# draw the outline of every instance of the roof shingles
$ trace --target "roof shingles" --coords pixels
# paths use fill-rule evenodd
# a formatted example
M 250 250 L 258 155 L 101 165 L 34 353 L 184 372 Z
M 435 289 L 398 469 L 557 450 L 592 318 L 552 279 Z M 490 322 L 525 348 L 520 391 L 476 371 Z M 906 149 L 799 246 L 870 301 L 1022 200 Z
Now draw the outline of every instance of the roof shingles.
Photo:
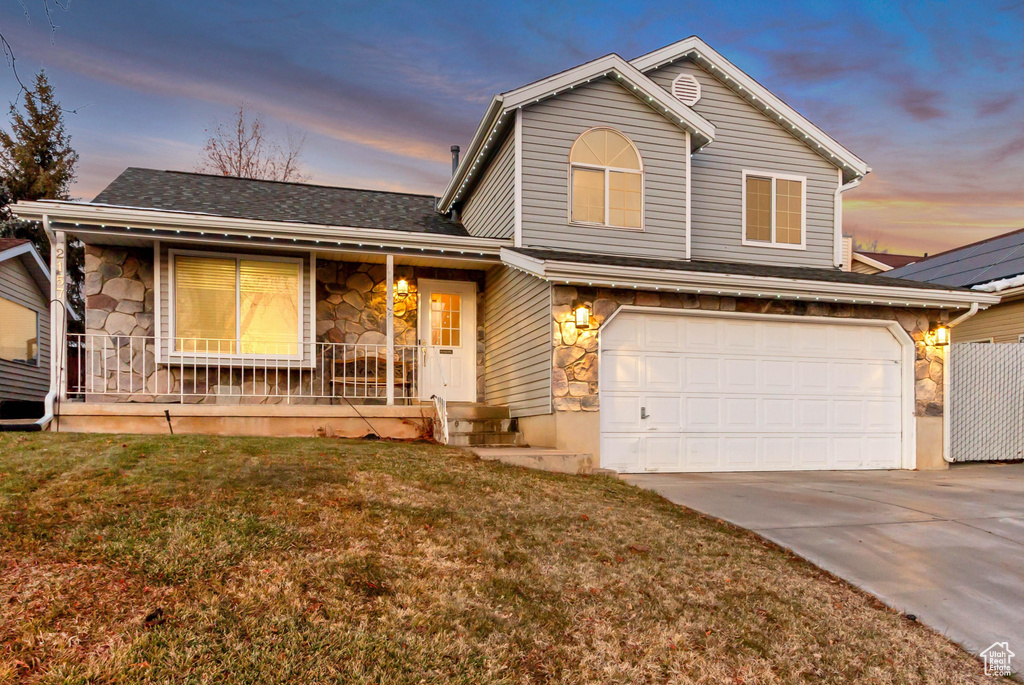
M 136 168 L 128 168 L 94 199 L 94 203 L 126 207 L 197 213 L 234 218 L 451 235 L 469 235 L 462 225 L 443 216 L 435 210 L 435 200 L 432 196 L 295 183 L 258 180 L 194 173 Z

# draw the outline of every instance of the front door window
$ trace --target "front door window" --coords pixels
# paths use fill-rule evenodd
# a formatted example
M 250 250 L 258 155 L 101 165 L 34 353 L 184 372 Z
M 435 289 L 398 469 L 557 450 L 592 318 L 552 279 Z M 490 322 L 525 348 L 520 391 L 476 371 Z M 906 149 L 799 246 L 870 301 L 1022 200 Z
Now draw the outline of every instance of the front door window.
M 430 302 L 431 330 L 431 344 L 436 346 L 457 347 L 461 345 L 461 327 L 462 299 L 459 294 L 443 293 L 432 293 Z

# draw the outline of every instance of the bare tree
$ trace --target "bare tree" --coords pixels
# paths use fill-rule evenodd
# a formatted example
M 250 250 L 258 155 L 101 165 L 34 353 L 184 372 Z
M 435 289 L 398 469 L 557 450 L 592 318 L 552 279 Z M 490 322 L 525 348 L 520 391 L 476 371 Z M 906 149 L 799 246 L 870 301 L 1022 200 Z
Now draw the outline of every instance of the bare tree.
M 22 80 L 17 67 L 17 59 L 13 47 L 4 32 L 4 26 L 0 25 L 0 48 L 19 88 L 19 95 L 30 90 Z M 50 38 L 51 46 L 54 42 L 54 36 L 60 27 L 54 22 L 53 13 L 54 9 L 58 8 L 66 12 L 70 10 L 71 0 L 38 0 L 50 30 Z M 26 4 L 26 0 L 18 0 L 24 15 L 26 23 L 32 24 L 32 14 Z M 85 106 L 74 109 L 61 109 L 66 113 L 76 113 Z
M 207 130 L 210 135 L 203 150 L 202 157 L 196 168 L 199 172 L 253 179 L 299 182 L 310 180 L 301 167 L 301 154 L 306 138 L 289 132 L 282 144 L 270 138 L 260 115 L 247 112 L 244 103 L 239 106 L 230 124 L 217 124 L 213 131 Z

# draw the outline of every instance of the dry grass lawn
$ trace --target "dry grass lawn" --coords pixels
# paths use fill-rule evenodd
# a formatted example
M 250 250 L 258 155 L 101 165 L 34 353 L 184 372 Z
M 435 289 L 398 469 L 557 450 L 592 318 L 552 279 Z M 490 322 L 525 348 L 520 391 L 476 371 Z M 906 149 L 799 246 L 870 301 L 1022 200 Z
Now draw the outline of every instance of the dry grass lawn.
M 426 445 L 298 439 L 0 434 L 0 683 L 647 683 L 988 683 L 978 662 L 945 639 L 890 611 L 858 591 L 749 533 L 691 512 L 611 478 L 543 474 L 477 461 L 461 451 Z

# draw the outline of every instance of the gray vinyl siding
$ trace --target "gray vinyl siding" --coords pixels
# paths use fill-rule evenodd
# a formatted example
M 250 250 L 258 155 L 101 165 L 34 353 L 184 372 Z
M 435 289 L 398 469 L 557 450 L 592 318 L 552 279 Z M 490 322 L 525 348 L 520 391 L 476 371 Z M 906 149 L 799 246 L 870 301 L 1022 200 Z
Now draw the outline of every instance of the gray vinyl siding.
M 498 238 L 511 238 L 515 233 L 515 146 L 513 133 L 509 133 L 480 182 L 463 208 L 461 220 L 463 224 L 470 234 L 481 237 Z
M 0 262 L 0 297 L 32 309 L 38 313 L 39 362 L 37 366 L 0 359 L 0 400 L 43 401 L 49 389 L 50 351 L 50 318 L 48 310 L 48 294 L 40 291 L 39 286 L 19 256 Z
M 684 132 L 644 104 L 618 84 L 605 78 L 522 109 L 522 245 L 532 247 L 650 257 L 685 258 L 685 201 L 686 139 Z M 597 126 L 611 127 L 629 137 L 639 150 L 644 168 L 644 231 L 574 225 L 569 224 L 568 178 L 570 149 L 577 138 L 588 129 Z
M 494 267 L 487 274 L 484 295 L 485 347 L 485 402 L 494 405 L 508 405 L 513 417 L 551 413 L 552 351 L 551 304 L 550 285 L 545 281 L 507 267 Z
M 982 311 L 951 329 L 951 338 L 953 342 L 962 342 L 985 341 L 990 339 L 995 343 L 1017 343 L 1019 335 L 1024 335 L 1024 301 L 1014 301 L 997 305 Z
M 695 260 L 718 260 L 773 265 L 833 268 L 834 214 L 834 194 L 838 184 L 838 173 L 836 168 L 699 66 L 684 60 L 647 73 L 657 83 L 669 91 L 673 79 L 681 73 L 691 74 L 701 83 L 702 97 L 692 108 L 716 126 L 715 140 L 693 156 L 691 171 L 691 257 Z M 742 246 L 742 173 L 744 169 L 807 176 L 807 227 L 806 250 Z
M 160 323 L 161 349 L 162 356 L 168 354 L 167 342 L 173 333 L 171 329 L 170 300 L 171 281 L 169 264 L 171 251 L 187 251 L 202 252 L 203 250 L 187 245 L 178 246 L 160 243 L 160 266 L 157 272 L 159 280 L 159 302 L 156 308 Z M 263 250 L 249 250 L 241 254 L 237 248 L 226 247 L 212 252 L 227 255 L 249 254 L 260 255 L 275 255 L 290 258 L 302 258 L 302 284 L 303 302 L 302 341 L 306 343 L 315 342 L 315 337 L 310 336 L 310 322 L 315 310 L 315 304 L 310 295 L 311 279 L 315 275 L 310 271 L 310 253 L 291 253 L 281 254 Z M 308 347 L 303 354 L 308 353 Z M 315 292 L 315 284 L 312 292 Z

